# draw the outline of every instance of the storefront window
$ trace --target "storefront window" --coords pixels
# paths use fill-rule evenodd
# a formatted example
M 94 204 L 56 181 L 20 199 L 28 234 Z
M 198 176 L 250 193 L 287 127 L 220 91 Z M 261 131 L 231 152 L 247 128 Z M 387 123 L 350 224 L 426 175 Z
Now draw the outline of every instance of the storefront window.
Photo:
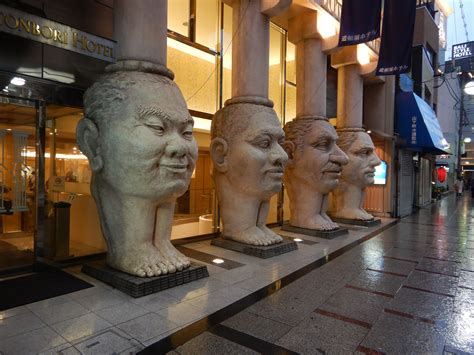
M 53 258 L 63 258 L 93 254 L 106 251 L 106 245 L 101 233 L 100 222 L 96 206 L 90 190 L 90 184 L 92 175 L 87 158 L 80 151 L 77 145 L 75 132 L 78 122 L 83 116 L 83 109 L 53 105 L 47 105 L 48 124 L 45 163 L 45 176 L 47 199 L 46 241 L 53 238 L 45 255 Z M 59 208 L 57 202 L 65 202 L 70 203 L 69 214 L 69 235 L 58 235 L 55 229 L 62 223 L 67 223 L 63 216 L 55 216 L 55 208 Z M 64 243 L 63 239 L 68 240 L 69 250 L 65 250 Z M 67 209 L 61 212 L 67 213 Z
M 35 128 L 36 114 L 34 103 L 23 100 L 22 104 L 11 104 L 0 95 L 0 226 L 0 270 L 29 265 L 34 262 L 34 236 L 36 224 L 35 163 L 34 154 L 31 158 L 27 153 L 35 150 Z
M 285 99 L 285 123 L 290 121 L 294 119 L 296 115 L 296 47 L 292 42 L 287 41 L 286 62 L 286 86 Z
M 190 0 L 174 0 L 172 1 L 168 1 L 168 28 L 172 31 L 180 34 L 187 37 L 189 36 L 189 26 L 190 4 Z
M 219 4 L 217 0 L 200 0 L 196 2 L 196 36 L 195 41 L 200 44 L 205 46 L 215 51 L 218 49 L 218 18 Z
M 171 38 L 168 38 L 168 67 L 174 72 L 175 76 L 174 80 L 179 87 L 187 103 L 188 107 L 192 110 L 214 114 L 217 109 L 217 81 L 216 56 L 190 46 Z
M 229 5 L 224 5 L 223 28 L 223 40 L 222 47 L 223 53 L 222 57 L 223 57 L 222 87 L 222 91 L 223 103 L 227 100 L 231 98 L 232 72 L 232 38 L 233 34 L 232 29 L 233 17 L 232 13 L 232 9 Z

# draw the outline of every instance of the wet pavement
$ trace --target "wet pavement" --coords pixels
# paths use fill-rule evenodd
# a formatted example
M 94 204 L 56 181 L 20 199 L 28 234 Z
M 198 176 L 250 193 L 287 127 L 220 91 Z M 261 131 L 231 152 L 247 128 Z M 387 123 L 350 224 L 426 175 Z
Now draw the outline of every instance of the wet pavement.
M 474 203 L 468 195 L 457 201 L 452 195 L 402 220 L 396 225 L 307 274 L 266 298 L 256 303 L 177 348 L 172 354 L 244 354 L 267 353 L 290 354 L 294 353 L 313 354 L 465 354 L 474 353 Z

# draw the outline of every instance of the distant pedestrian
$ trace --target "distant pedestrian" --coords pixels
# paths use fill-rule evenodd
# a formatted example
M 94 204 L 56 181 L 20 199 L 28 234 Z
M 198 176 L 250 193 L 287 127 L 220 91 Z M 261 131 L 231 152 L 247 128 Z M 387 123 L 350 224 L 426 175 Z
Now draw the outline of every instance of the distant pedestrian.
M 458 198 L 462 196 L 463 188 L 464 184 L 463 180 L 459 177 L 458 177 L 454 185 L 454 186 L 456 193 L 456 197 L 458 197 Z

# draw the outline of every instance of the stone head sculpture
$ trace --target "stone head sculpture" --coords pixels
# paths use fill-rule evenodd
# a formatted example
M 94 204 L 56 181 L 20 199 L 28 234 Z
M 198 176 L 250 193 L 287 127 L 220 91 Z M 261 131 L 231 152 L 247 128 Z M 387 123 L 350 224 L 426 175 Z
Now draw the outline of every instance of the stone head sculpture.
M 338 136 L 335 129 L 325 118 L 315 117 L 301 117 L 287 123 L 284 128 L 285 134 L 285 142 L 284 146 L 289 158 L 284 177 L 285 187 L 288 193 L 290 201 L 290 225 L 302 228 L 321 230 L 332 230 L 339 227 L 326 215 L 328 194 L 338 185 L 343 166 L 348 163 L 347 156 L 337 145 Z
M 274 110 L 268 106 L 252 103 L 241 102 L 228 104 L 214 115 L 211 131 L 211 156 L 213 163 L 213 176 L 221 209 L 223 228 L 222 233 L 224 237 L 248 244 L 259 245 L 269 245 L 282 241 L 280 237 L 265 226 L 271 196 L 280 191 L 287 155 L 281 146 L 284 138 L 284 134 Z
M 77 125 L 77 141 L 82 152 L 88 157 L 92 172 L 91 191 L 98 207 L 102 230 L 108 249 L 107 262 L 112 267 L 137 276 L 154 276 L 174 272 L 189 266 L 189 260 L 175 249 L 170 242 L 170 236 L 176 199 L 187 190 L 197 156 L 197 145 L 192 134 L 193 120 L 188 111 L 180 90 L 172 80 L 172 73 L 163 67 L 156 73 L 136 71 L 118 71 L 107 73 L 84 94 L 85 117 Z
M 369 135 L 362 129 L 352 129 L 348 128 L 339 130 L 339 146 L 347 155 L 349 159 L 349 163 L 344 168 L 341 175 L 341 181 L 338 187 L 334 191 L 335 208 L 332 214 L 335 217 L 347 219 L 370 220 L 374 217 L 368 213 L 363 209 L 364 195 L 364 191 L 366 187 L 374 183 L 375 169 L 381 162 L 376 153 L 374 145 Z

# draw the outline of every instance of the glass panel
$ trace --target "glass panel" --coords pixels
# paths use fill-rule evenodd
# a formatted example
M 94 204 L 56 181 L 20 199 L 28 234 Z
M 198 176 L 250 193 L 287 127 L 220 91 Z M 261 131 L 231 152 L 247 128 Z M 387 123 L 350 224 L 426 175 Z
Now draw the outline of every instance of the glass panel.
M 295 118 L 296 116 L 296 88 L 297 87 L 292 84 L 287 83 L 286 86 L 286 92 L 285 113 L 285 123 L 289 122 Z
M 269 97 L 274 103 L 274 109 L 280 119 L 282 119 L 282 84 L 284 81 L 282 77 L 282 42 L 284 35 L 273 23 L 270 27 L 270 39 L 269 62 Z
M 172 31 L 176 32 L 187 37 L 189 36 L 189 24 L 190 4 L 190 0 L 173 0 L 168 2 L 168 29 Z
M 168 67 L 174 72 L 175 76 L 174 80 L 181 90 L 188 105 L 189 109 L 214 114 L 217 109 L 217 81 L 216 60 L 215 56 L 202 51 L 170 38 L 168 38 Z
M 222 90 L 223 102 L 231 98 L 231 86 L 232 76 L 231 72 L 232 68 L 232 26 L 233 20 L 232 9 L 229 5 L 224 5 L 223 32 L 223 42 L 222 46 L 223 50 L 223 79 L 222 77 L 223 86 Z
M 296 84 L 296 46 L 292 43 L 288 41 L 287 42 L 286 64 L 286 80 L 294 84 Z
M 33 102 L 22 100 L 23 104 L 11 104 L 9 99 L 0 96 L 0 269 L 23 266 L 32 264 L 34 260 L 34 235 L 36 227 L 35 149 L 36 145 L 35 133 L 36 111 Z
M 218 12 L 219 8 L 217 0 L 198 0 L 196 3 L 196 42 L 205 46 L 213 50 L 217 50 L 218 38 Z
M 90 191 L 91 172 L 87 158 L 80 152 L 77 146 L 75 133 L 77 124 L 83 115 L 82 109 L 52 105 L 47 105 L 47 138 L 45 162 L 45 175 L 47 199 L 48 218 L 46 222 L 46 248 L 45 253 L 48 258 L 59 259 L 75 256 L 89 255 L 106 251 L 106 245 L 101 233 L 100 222 L 95 202 Z M 57 232 L 57 227 L 62 228 L 61 223 L 67 223 L 67 218 L 58 213 L 54 221 L 54 205 L 58 202 L 67 202 L 71 204 L 69 211 L 69 236 Z

